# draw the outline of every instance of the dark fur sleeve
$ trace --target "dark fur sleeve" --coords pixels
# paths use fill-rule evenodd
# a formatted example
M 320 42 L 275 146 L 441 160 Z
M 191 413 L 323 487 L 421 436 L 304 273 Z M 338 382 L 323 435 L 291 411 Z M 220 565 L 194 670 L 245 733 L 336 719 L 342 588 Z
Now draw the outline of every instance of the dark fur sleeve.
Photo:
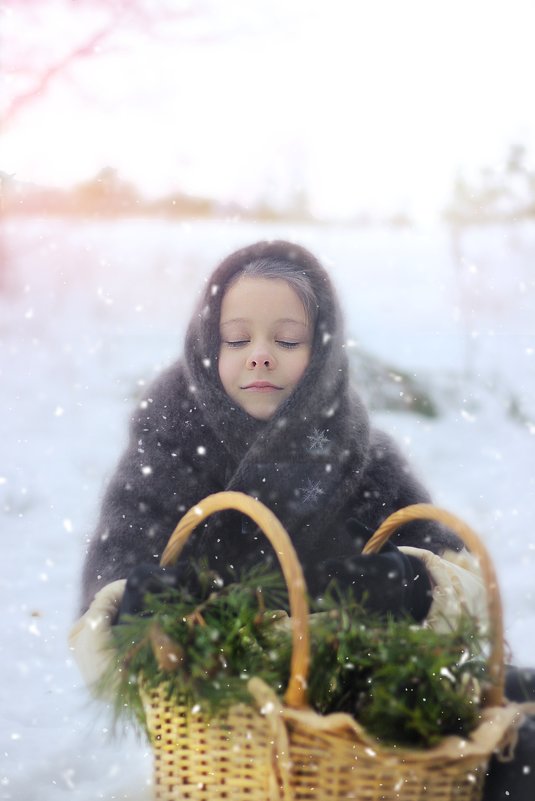
M 99 589 L 115 579 L 127 577 L 132 567 L 142 562 L 157 563 L 172 531 L 185 510 L 198 499 L 199 483 L 194 459 L 187 461 L 180 449 L 185 447 L 179 435 L 181 418 L 187 419 L 188 408 L 181 410 L 175 399 L 179 376 L 176 371 L 169 370 L 161 377 L 138 407 L 131 421 L 129 443 L 106 490 L 96 531 L 90 541 L 83 569 L 81 608 L 86 609 Z
M 430 494 L 416 477 L 392 439 L 381 430 L 372 429 L 369 453 L 361 495 L 360 520 L 374 530 L 393 512 L 412 504 L 431 502 Z M 408 545 L 427 549 L 439 554 L 446 549 L 460 550 L 463 546 L 458 537 L 439 524 L 431 521 L 415 521 L 401 527 L 392 537 L 392 542 L 397 545 Z

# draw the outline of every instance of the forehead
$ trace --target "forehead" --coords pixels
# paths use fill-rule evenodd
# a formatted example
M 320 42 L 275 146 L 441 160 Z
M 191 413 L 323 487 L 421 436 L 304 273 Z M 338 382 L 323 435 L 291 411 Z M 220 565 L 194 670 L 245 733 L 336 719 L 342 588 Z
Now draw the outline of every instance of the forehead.
M 276 279 L 244 276 L 240 278 L 229 287 L 223 298 L 221 309 L 221 324 L 237 319 L 248 320 L 265 319 L 273 322 L 278 320 L 291 321 L 307 324 L 305 308 L 297 292 L 283 279 Z

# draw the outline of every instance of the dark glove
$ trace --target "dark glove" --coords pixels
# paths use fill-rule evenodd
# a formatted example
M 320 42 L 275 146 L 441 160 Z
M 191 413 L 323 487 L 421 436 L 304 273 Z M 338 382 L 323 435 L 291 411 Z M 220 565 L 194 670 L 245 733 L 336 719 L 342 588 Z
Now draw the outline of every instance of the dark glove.
M 328 559 L 315 565 L 307 579 L 310 593 L 314 598 L 324 594 L 329 584 L 334 581 L 342 592 L 351 589 L 357 599 L 370 611 L 383 615 L 390 613 L 396 618 L 408 615 L 418 622 L 426 617 L 432 601 L 432 584 L 426 568 L 422 561 L 416 557 L 406 555 L 390 542 L 386 542 L 378 554 L 365 555 L 359 554 Z M 352 518 L 347 524 L 347 530 L 358 551 L 362 548 L 373 532 Z
M 148 595 L 156 595 L 168 589 L 180 589 L 195 600 L 203 600 L 221 581 L 218 575 L 212 572 L 206 576 L 206 581 L 200 582 L 197 572 L 193 570 L 187 562 L 179 562 L 175 565 L 170 567 L 163 567 L 150 563 L 140 563 L 128 576 L 118 615 L 117 622 L 125 615 L 149 615 L 154 614 L 148 603 Z
M 516 741 L 511 759 L 501 760 L 497 754 L 492 755 L 486 774 L 486 778 L 483 791 L 482 801 L 502 801 L 509 798 L 515 801 L 530 801 L 535 798 L 535 715 L 527 715 L 515 734 Z
M 524 702 L 535 702 L 535 668 L 522 668 L 506 665 L 505 680 L 505 696 L 509 701 Z

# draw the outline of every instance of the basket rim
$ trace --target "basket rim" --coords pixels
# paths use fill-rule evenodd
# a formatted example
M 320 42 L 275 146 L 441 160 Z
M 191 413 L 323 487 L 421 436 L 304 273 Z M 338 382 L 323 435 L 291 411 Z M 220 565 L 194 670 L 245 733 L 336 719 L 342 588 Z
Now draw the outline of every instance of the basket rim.
M 308 617 L 309 613 L 306 585 L 302 568 L 294 547 L 288 534 L 274 513 L 260 501 L 240 492 L 224 491 L 209 495 L 189 509 L 176 526 L 161 557 L 160 564 L 166 566 L 174 564 L 189 537 L 195 528 L 208 517 L 216 512 L 231 509 L 242 512 L 250 517 L 259 527 L 271 543 L 279 560 L 288 591 L 291 619 L 292 650 L 289 680 L 285 695 L 285 702 L 292 708 L 308 708 L 306 691 L 310 657 L 310 647 Z
M 288 591 L 291 617 L 292 650 L 289 681 L 284 698 L 286 704 L 293 709 L 307 709 L 307 683 L 310 659 L 309 611 L 306 585 L 302 568 L 290 537 L 275 514 L 260 501 L 242 492 L 224 491 L 207 496 L 189 509 L 175 527 L 161 557 L 160 564 L 166 566 L 174 564 L 193 530 L 208 517 L 216 512 L 232 509 L 247 515 L 257 524 L 271 543 L 279 560 Z M 363 548 L 363 554 L 376 553 L 399 527 L 415 520 L 434 520 L 452 529 L 478 558 L 487 594 L 489 617 L 491 622 L 490 639 L 489 671 L 492 682 L 483 699 L 483 707 L 503 707 L 505 703 L 504 690 L 505 681 L 503 608 L 494 566 L 488 550 L 480 538 L 462 519 L 442 508 L 429 503 L 421 503 L 407 506 L 388 515 Z
M 421 503 L 407 506 L 391 514 L 383 522 L 365 545 L 362 553 L 376 553 L 397 529 L 404 524 L 417 520 L 433 520 L 445 525 L 457 534 L 478 560 L 486 590 L 490 631 L 489 635 L 490 651 L 488 662 L 491 684 L 483 699 L 483 706 L 497 707 L 505 705 L 505 655 L 503 606 L 495 569 L 489 551 L 478 534 L 463 520 L 445 509 L 428 503 Z

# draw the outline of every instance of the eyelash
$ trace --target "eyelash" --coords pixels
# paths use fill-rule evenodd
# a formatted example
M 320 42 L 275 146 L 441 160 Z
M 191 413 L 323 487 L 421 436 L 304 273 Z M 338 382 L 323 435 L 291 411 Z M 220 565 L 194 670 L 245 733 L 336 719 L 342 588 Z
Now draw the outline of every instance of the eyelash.
M 223 343 L 232 348 L 239 348 L 249 343 L 249 340 L 238 340 L 236 341 L 225 341 Z M 299 346 L 300 342 L 291 342 L 279 340 L 276 340 L 276 344 L 288 349 L 293 349 Z

